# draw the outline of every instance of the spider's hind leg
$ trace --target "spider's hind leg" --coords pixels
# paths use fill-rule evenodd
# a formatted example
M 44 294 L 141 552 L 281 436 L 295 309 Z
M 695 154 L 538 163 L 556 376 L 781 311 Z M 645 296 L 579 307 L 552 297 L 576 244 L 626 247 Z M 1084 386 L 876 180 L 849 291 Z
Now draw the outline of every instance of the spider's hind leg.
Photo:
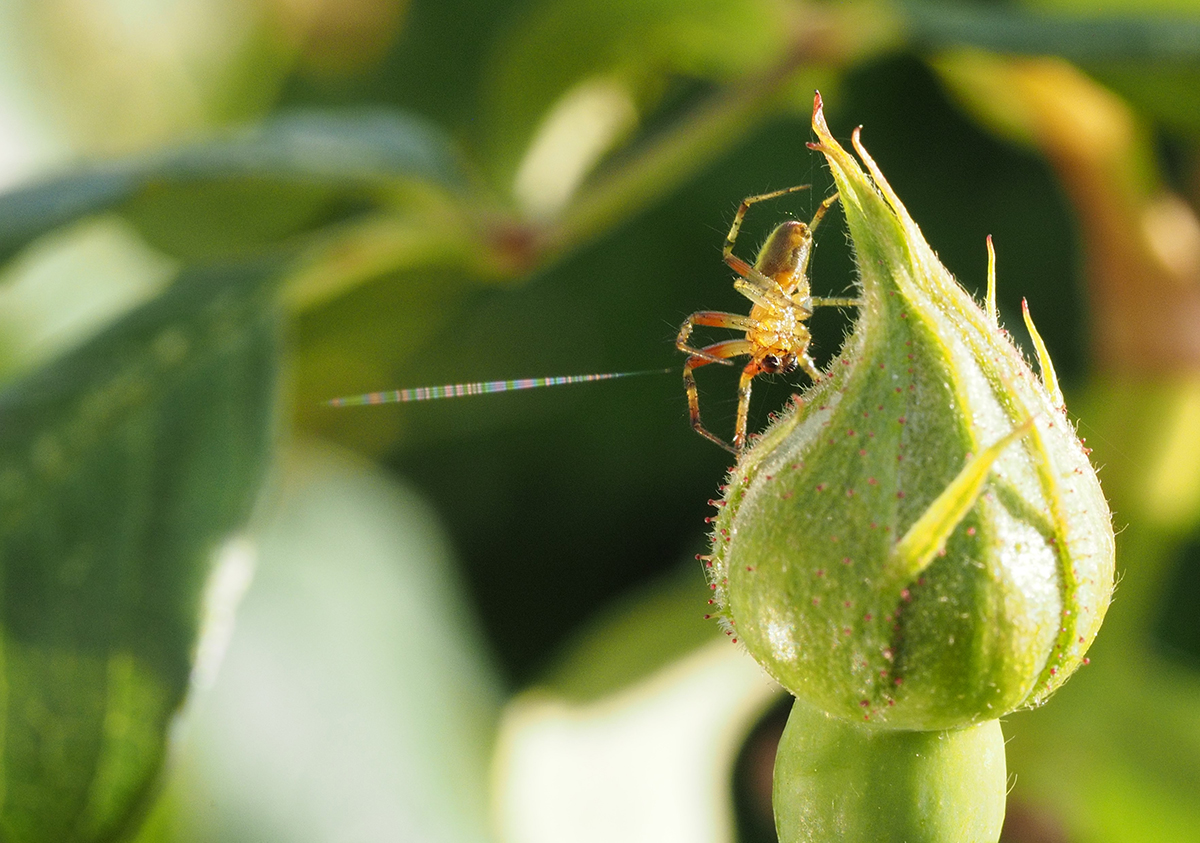
M 779 197 L 792 193 L 811 188 L 811 185 L 798 185 L 792 187 L 747 197 L 740 204 L 730 229 L 727 235 L 723 253 L 725 260 L 730 257 L 742 224 L 750 206 L 754 203 Z M 818 212 L 817 220 L 824 212 L 825 204 Z
M 828 211 L 831 206 L 839 200 L 839 194 L 836 192 L 824 199 L 814 214 L 808 225 L 810 232 L 815 231 L 822 219 Z

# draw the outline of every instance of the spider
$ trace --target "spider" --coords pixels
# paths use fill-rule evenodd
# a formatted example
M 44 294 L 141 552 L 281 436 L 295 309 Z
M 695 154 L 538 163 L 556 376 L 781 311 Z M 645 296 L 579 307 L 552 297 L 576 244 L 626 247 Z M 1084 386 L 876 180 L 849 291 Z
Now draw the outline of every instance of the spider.
M 754 303 L 747 316 L 717 311 L 699 311 L 689 316 L 680 327 L 675 346 L 689 356 L 682 371 L 688 401 L 691 426 L 701 435 L 738 456 L 744 448 L 752 380 L 761 373 L 791 373 L 800 367 L 816 382 L 822 376 L 807 351 L 812 336 L 805 324 L 817 306 L 859 306 L 859 299 L 812 297 L 806 273 L 813 245 L 813 231 L 838 197 L 835 193 L 823 201 L 808 224 L 790 219 L 776 227 L 765 241 L 753 266 L 732 253 L 744 217 L 752 204 L 809 188 L 807 184 L 745 198 L 737 211 L 723 248 L 723 261 L 738 274 L 733 287 Z M 698 392 L 693 370 L 710 363 L 733 365 L 730 358 L 750 356 L 740 376 L 735 430 L 731 445 L 705 428 L 701 422 Z M 720 341 L 697 349 L 687 343 L 695 326 L 726 328 L 745 331 L 745 338 Z

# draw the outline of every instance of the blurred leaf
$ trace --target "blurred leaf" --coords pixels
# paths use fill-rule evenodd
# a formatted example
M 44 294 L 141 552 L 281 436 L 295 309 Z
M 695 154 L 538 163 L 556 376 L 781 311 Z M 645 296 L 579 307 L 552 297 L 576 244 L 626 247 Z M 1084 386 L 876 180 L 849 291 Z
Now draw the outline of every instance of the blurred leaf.
M 1014 803 L 1054 818 L 1070 832 L 1066 839 L 1088 843 L 1194 843 L 1200 823 L 1200 721 L 1200 673 L 1175 666 L 1142 649 L 1124 653 L 1107 646 L 1093 656 L 1093 666 L 1080 672 L 1045 709 L 1014 716 L 1008 721 L 1010 768 L 1015 774 Z
M 1087 3 L 1082 14 L 1057 13 L 1045 14 L 1023 10 L 1010 4 L 993 4 L 920 0 L 898 3 L 911 42 L 916 48 L 939 49 L 951 47 L 971 47 L 1008 54 L 1057 56 L 1078 61 L 1116 60 L 1186 62 L 1200 62 L 1200 17 L 1178 10 L 1174 13 L 1145 14 L 1145 4 L 1140 2 L 1124 13 L 1097 13 L 1094 3 Z
M 703 619 L 707 591 L 697 564 L 681 570 L 607 609 L 565 648 L 547 679 L 510 700 L 501 723 L 493 767 L 494 820 L 502 840 L 531 842 L 620 840 L 630 843 L 728 843 L 735 840 L 734 767 L 746 738 L 765 709 L 779 698 L 780 689 L 742 649 L 729 643 L 715 622 Z
M 935 2 L 908 2 L 902 6 L 908 37 L 913 46 L 926 50 L 973 48 L 1011 55 L 1054 56 L 1078 63 L 1150 115 L 1179 130 L 1200 134 L 1200 12 L 1190 0 L 1147 3 L 1143 0 L 1117 0 L 1101 4 L 1071 0 L 1026 0 L 1027 10 L 1008 5 Z
M 1200 135 L 1200 59 L 1190 64 L 1149 64 L 1134 62 L 1107 63 L 1102 65 L 1086 64 L 1087 68 L 1101 81 L 1127 99 L 1144 113 L 1176 131 L 1188 133 L 1194 138 Z
M 417 180 L 452 188 L 460 188 L 465 181 L 447 136 L 425 120 L 405 113 L 366 110 L 341 115 L 299 112 L 277 116 L 263 125 L 234 132 L 223 138 L 94 165 L 0 196 L 0 260 L 6 260 L 31 240 L 77 218 L 115 208 L 128 211 L 154 245 L 187 258 L 212 258 L 215 254 L 242 251 L 293 233 L 335 212 L 337 203 L 387 198 Z
M 981 121 L 1015 140 L 1036 146 L 1054 167 L 1074 207 L 1083 234 L 1093 327 L 1093 352 L 1099 365 L 1108 371 L 1139 375 L 1150 370 L 1169 370 L 1200 364 L 1200 347 L 1196 342 L 1196 316 L 1200 311 L 1200 218 L 1182 199 L 1163 188 L 1148 127 L 1125 101 L 1059 58 L 1008 58 L 972 51 L 950 51 L 937 58 L 935 65 L 947 85 Z
M 180 265 L 148 246 L 128 222 L 111 212 L 69 224 L 39 239 L 0 269 L 0 336 L 5 358 L 1 367 L 3 383 L 50 362 L 95 335 L 124 314 L 160 295 L 179 273 Z
M 598 76 L 626 89 L 635 102 L 644 104 L 657 98 L 672 75 L 726 79 L 764 69 L 778 59 L 786 40 L 785 7 L 771 0 L 586 0 L 574 3 L 541 3 L 500 43 L 485 87 L 483 112 L 487 121 L 490 169 L 503 179 L 513 170 L 543 115 L 572 87 Z
M 1075 57 L 1088 72 L 1128 100 L 1146 115 L 1177 131 L 1200 135 L 1200 8 L 1194 0 L 1023 0 L 1023 4 L 1057 16 L 1066 13 L 1099 16 L 1112 35 L 1107 41 L 1123 41 L 1128 48 L 1115 53 L 1092 48 L 1083 50 Z
M 566 699 L 577 703 L 592 702 L 636 683 L 720 636 L 716 622 L 704 617 L 708 596 L 698 564 L 688 566 L 617 602 L 588 623 L 564 648 L 553 668 L 542 680 L 545 687 Z
M 1026 10 L 1012 7 L 920 2 L 904 4 L 913 43 L 921 47 L 934 49 L 972 47 L 1000 53 L 1055 56 L 1076 62 L 1148 114 L 1178 130 L 1200 135 L 1200 11 L 1191 0 L 1110 0 L 1102 4 L 1077 0 L 1025 0 Z
M 193 649 L 199 594 L 216 544 L 246 517 L 268 458 L 273 430 L 278 344 L 277 320 L 272 306 L 274 265 L 258 264 L 186 271 L 161 298 L 134 311 L 87 344 L 0 393 L 0 573 L 5 587 L 0 605 L 4 655 L 3 750 L 4 801 L 0 807 L 0 837 L 13 842 L 111 840 L 135 812 L 162 761 L 167 725 L 185 694 Z
M 411 489 L 340 450 L 307 444 L 290 452 L 275 505 L 237 567 L 255 567 L 254 578 L 239 607 L 227 653 L 211 687 L 197 690 L 163 798 L 137 840 L 182 843 L 327 843 L 331 841 L 420 841 L 424 843 L 480 843 L 487 838 L 487 774 L 502 690 L 455 574 L 448 543 L 427 503 Z M 204 641 L 221 627 L 207 627 Z

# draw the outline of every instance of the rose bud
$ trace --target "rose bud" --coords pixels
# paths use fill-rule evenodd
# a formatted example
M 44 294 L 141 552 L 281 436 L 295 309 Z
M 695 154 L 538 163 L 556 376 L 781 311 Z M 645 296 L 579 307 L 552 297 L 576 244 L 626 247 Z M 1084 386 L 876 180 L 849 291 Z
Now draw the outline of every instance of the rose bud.
M 1048 355 L 1026 311 L 1026 323 L 1038 354 L 1041 377 L 1036 376 L 996 319 L 992 261 L 986 309 L 981 309 L 944 268 L 854 132 L 853 144 L 867 171 L 831 136 L 817 96 L 812 123 L 838 189 L 855 250 L 861 303 L 852 333 L 827 372 L 741 455 L 720 505 L 708 565 L 714 596 L 731 634 L 791 693 L 824 712 L 886 728 L 920 730 L 959 728 L 1039 704 L 1081 664 L 1109 603 L 1113 586 L 1114 542 L 1109 510 L 1084 449 L 1068 419 Z

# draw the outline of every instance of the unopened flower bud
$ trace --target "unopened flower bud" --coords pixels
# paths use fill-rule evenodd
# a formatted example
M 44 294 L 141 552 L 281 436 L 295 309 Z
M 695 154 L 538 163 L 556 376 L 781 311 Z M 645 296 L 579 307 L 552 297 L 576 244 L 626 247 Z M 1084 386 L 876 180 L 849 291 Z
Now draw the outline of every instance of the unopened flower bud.
M 1110 514 L 1089 460 L 1067 417 L 1048 355 L 1025 312 L 1040 362 L 1040 379 L 997 323 L 992 283 L 985 311 L 961 288 L 937 258 L 855 134 L 854 145 L 871 176 L 834 139 L 825 124 L 818 97 L 812 122 L 837 186 L 855 249 L 862 300 L 854 330 L 828 372 L 741 457 L 733 472 L 715 524 L 710 580 L 731 632 L 786 689 L 824 712 L 890 728 L 924 730 L 962 727 L 1040 703 L 1080 665 L 1106 610 L 1113 588 L 1114 544 Z

